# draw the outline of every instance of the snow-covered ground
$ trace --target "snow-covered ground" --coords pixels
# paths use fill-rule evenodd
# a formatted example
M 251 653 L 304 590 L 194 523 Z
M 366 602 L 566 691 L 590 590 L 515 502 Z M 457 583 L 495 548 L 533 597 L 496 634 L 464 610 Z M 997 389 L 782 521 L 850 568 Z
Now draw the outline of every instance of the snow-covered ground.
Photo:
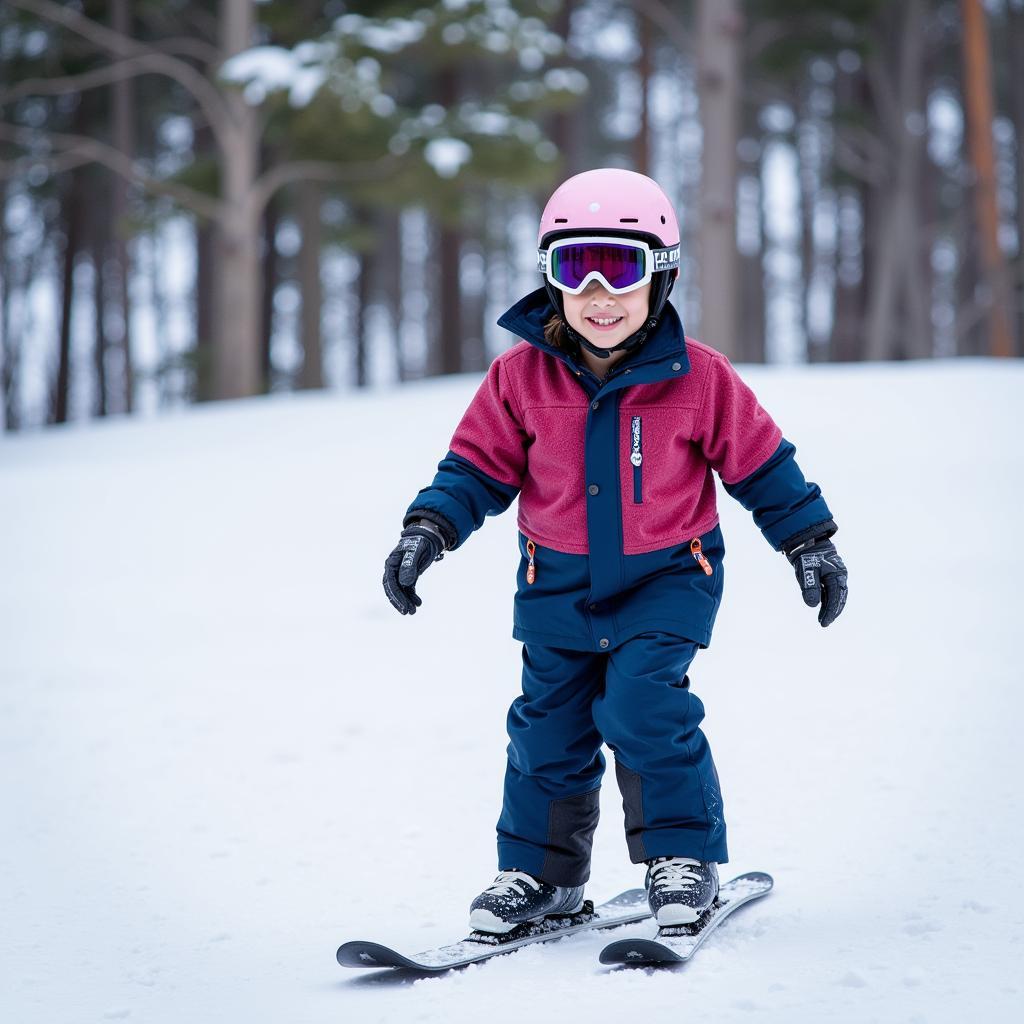
M 423 578 L 421 613 L 403 619 L 384 599 L 379 578 L 408 501 L 430 478 L 477 380 L 465 377 L 376 392 L 264 399 L 139 421 L 57 429 L 0 442 L 0 1017 L 15 1024 L 102 1021 L 497 1022 L 588 1020 L 1018 1021 L 1024 1000 L 1024 823 L 1022 817 L 1024 674 L 1020 667 L 1024 365 L 976 361 L 879 367 L 751 368 L 744 373 L 798 448 L 802 467 L 822 485 L 842 527 L 836 541 L 851 570 L 851 601 L 837 625 L 823 632 L 802 602 L 790 569 L 723 492 L 728 582 L 714 642 L 691 672 L 723 781 L 733 859 L 725 875 L 761 868 L 775 874 L 776 892 L 734 917 L 683 972 L 612 971 L 597 964 L 601 932 L 528 949 L 457 973 L 419 980 L 342 970 L 333 958 L 341 940 L 370 937 L 413 952 L 462 935 L 468 901 L 494 874 L 493 838 L 504 765 L 504 713 L 517 692 L 521 646 L 510 638 L 516 552 L 514 512 L 497 519 Z M 643 882 L 626 856 L 618 792 L 608 776 L 590 894 L 600 898 Z

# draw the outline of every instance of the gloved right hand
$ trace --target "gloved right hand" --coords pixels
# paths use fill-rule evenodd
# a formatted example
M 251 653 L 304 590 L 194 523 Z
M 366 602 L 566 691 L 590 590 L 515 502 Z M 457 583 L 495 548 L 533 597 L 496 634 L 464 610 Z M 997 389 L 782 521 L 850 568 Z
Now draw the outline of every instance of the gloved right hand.
M 845 606 L 848 594 L 848 572 L 832 541 L 826 536 L 807 540 L 795 547 L 783 548 L 786 556 L 795 569 L 797 580 L 801 587 L 805 604 L 811 607 L 820 606 L 818 621 L 824 628 L 833 623 Z
M 386 559 L 383 583 L 385 592 L 392 605 L 402 614 L 414 614 L 422 602 L 414 589 L 419 578 L 432 563 L 443 559 L 444 545 L 439 533 L 428 525 L 413 524 L 402 531 L 400 542 Z

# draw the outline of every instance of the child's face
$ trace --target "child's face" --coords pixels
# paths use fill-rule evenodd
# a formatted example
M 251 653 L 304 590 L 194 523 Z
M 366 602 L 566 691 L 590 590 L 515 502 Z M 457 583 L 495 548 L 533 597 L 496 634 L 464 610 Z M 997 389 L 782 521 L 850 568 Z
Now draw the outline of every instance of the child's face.
M 648 315 L 651 283 L 633 291 L 617 295 L 608 292 L 599 281 L 594 280 L 578 295 L 562 293 L 566 319 L 571 326 L 596 347 L 611 348 L 642 327 Z M 611 324 L 606 326 L 599 324 L 596 320 L 613 320 Z

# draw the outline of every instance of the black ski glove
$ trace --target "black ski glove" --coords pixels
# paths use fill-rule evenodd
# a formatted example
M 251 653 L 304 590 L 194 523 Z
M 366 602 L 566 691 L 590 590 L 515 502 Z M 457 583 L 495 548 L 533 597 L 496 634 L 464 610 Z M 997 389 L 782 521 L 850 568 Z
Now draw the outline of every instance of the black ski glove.
M 803 542 L 791 548 L 785 548 L 785 554 L 794 568 L 806 604 L 811 607 L 821 605 L 817 619 L 823 628 L 829 626 L 843 611 L 848 595 L 848 575 L 846 567 L 831 541 L 826 537 L 818 537 Z
M 419 578 L 432 563 L 443 559 L 444 543 L 437 529 L 421 522 L 403 529 L 399 543 L 386 560 L 383 581 L 384 590 L 392 605 L 402 614 L 414 614 L 423 601 L 415 592 L 415 585 Z

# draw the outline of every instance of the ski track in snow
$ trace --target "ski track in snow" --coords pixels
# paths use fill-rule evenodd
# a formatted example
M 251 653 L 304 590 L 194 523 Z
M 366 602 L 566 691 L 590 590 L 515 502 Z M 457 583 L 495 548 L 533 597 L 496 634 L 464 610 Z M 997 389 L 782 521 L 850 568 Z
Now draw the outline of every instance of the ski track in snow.
M 826 632 L 803 605 L 790 567 L 764 543 L 745 512 L 719 491 L 728 552 L 726 594 L 712 647 L 698 656 L 692 672 L 723 784 L 732 859 L 722 876 L 760 869 L 775 875 L 775 892 L 732 917 L 684 970 L 658 972 L 603 969 L 596 958 L 604 943 L 650 925 L 566 938 L 442 976 L 422 978 L 340 969 L 333 958 L 341 941 L 365 937 L 411 953 L 463 937 L 469 899 L 491 880 L 504 761 L 506 705 L 517 695 L 521 646 L 510 637 L 516 554 L 514 510 L 494 521 L 424 577 L 418 615 L 398 617 L 380 591 L 381 568 L 411 497 L 428 482 L 479 379 L 474 375 L 379 391 L 252 400 L 136 421 L 53 429 L 0 442 L 0 1018 L 19 1024 L 99 1021 L 497 1022 L 647 1019 L 927 1022 L 1020 1020 L 1024 926 L 1021 721 L 1024 677 L 1014 645 L 1020 616 L 1023 365 L 975 361 L 881 366 L 742 369 L 835 510 L 852 586 L 847 612 Z M 613 772 L 607 777 L 589 895 L 600 900 L 643 881 L 627 857 Z

